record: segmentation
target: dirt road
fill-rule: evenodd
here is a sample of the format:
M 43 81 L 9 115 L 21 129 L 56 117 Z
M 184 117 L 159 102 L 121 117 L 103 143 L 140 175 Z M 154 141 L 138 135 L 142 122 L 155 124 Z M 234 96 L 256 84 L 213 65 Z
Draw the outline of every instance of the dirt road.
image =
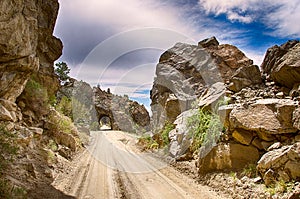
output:
M 159 159 L 150 154 L 139 152 L 135 145 L 136 139 L 133 135 L 118 131 L 98 131 L 92 133 L 92 140 L 90 145 L 87 150 L 74 159 L 72 163 L 73 167 L 70 171 L 57 177 L 53 184 L 53 186 L 67 194 L 84 199 L 107 199 L 112 198 L 155 199 L 159 198 L 163 199 L 191 198 L 209 199 L 222 198 L 214 192 L 209 190 L 209 188 L 195 183 L 194 180 L 182 174 Z

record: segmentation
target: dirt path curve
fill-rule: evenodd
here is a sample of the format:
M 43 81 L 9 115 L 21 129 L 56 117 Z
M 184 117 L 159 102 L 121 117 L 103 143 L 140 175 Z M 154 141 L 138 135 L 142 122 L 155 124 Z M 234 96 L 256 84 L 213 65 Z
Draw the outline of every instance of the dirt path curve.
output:
M 92 133 L 92 140 L 88 149 L 74 159 L 72 163 L 74 169 L 57 177 L 54 182 L 53 186 L 67 194 L 74 196 L 81 199 L 112 199 L 116 198 L 149 199 L 159 199 L 190 198 L 209 199 L 224 198 L 212 191 L 210 191 L 208 187 L 197 184 L 192 179 L 177 171 L 153 155 L 139 152 L 135 145 L 136 137 L 127 133 L 119 131 L 98 131 Z

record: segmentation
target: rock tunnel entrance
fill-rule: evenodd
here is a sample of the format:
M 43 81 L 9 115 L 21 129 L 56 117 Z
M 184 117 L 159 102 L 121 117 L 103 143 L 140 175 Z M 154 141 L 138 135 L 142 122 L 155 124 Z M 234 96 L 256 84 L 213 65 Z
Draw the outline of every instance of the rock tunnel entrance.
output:
M 103 130 L 112 130 L 112 122 L 110 117 L 106 115 L 104 115 L 100 117 L 99 121 L 100 129 Z

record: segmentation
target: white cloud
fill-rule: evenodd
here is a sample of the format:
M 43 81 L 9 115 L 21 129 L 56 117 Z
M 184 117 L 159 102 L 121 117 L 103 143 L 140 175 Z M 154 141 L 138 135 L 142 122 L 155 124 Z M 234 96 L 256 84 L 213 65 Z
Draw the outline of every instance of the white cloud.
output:
M 273 35 L 284 36 L 282 37 L 287 36 L 300 37 L 300 27 L 299 23 L 300 19 L 300 0 L 284 0 L 280 2 L 282 2 L 282 6 L 273 12 L 270 12 L 266 17 L 266 21 L 265 23 L 270 27 L 274 27 L 276 28 L 278 32 L 274 32 Z
M 213 14 L 217 16 L 221 14 L 225 14 L 229 20 L 234 21 L 238 21 L 244 23 L 250 23 L 254 21 L 258 21 L 262 22 L 269 27 L 275 29 L 275 31 L 271 33 L 276 36 L 289 37 L 289 36 L 300 37 L 300 26 L 295 24 L 298 24 L 300 19 L 300 0 L 238 0 L 199 0 L 198 2 L 201 8 L 205 10 L 206 14 Z
M 142 1 L 138 0 L 98 0 L 89 0 L 85 1 L 79 0 L 60 0 L 61 8 L 61 14 L 63 18 L 68 18 L 77 21 L 92 23 L 96 26 L 101 24 L 101 26 L 113 28 L 117 32 L 124 31 L 130 29 L 145 27 L 155 27 L 171 29 L 187 34 L 191 34 L 193 29 L 181 18 L 177 9 L 169 5 L 166 5 L 156 0 L 146 0 Z

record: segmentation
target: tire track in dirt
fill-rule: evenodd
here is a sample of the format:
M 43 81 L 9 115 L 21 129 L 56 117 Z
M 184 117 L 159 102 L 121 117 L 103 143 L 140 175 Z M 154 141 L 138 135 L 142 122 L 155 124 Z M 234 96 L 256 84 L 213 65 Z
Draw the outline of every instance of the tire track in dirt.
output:
M 210 190 L 209 188 L 195 183 L 195 181 L 166 164 L 162 164 L 162 161 L 157 157 L 140 154 L 135 145 L 135 137 L 124 132 L 112 131 L 100 131 L 91 133 L 94 139 L 88 150 L 85 151 L 73 161 L 74 169 L 68 174 L 63 175 L 56 180 L 56 187 L 68 194 L 81 199 L 113 199 L 117 198 L 126 199 L 157 199 L 155 198 L 170 199 L 176 198 L 191 199 L 197 198 L 206 199 L 225 198 Z

